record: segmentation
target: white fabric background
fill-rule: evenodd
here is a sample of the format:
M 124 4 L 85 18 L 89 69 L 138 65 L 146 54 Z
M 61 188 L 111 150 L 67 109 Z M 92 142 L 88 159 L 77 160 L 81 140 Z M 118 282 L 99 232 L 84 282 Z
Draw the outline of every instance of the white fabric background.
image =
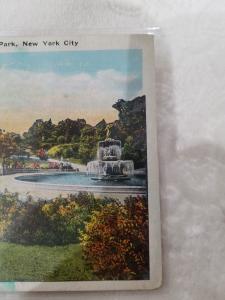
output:
M 0 0 L 0 31 L 13 31 L 24 35 L 32 33 L 48 33 L 48 31 L 62 29 L 70 31 L 77 28 L 108 27 L 134 27 L 156 25 L 161 27 L 161 34 L 156 41 L 156 63 L 158 126 L 158 137 L 160 161 L 160 184 L 162 219 L 163 257 L 163 288 L 150 292 L 126 292 L 67 294 L 26 294 L 1 296 L 1 299 L 101 299 L 115 300 L 119 299 L 198 300 L 225 299 L 225 116 L 225 0 L 151 0 L 76 0 Z

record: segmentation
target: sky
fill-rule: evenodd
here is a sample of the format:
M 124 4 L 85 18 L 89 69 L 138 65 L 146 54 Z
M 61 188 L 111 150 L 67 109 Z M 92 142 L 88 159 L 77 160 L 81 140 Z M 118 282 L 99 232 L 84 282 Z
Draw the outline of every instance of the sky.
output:
M 117 111 L 111 107 L 118 99 L 130 100 L 135 97 L 142 94 L 142 51 L 138 49 L 130 49 L 128 50 L 111 50 L 77 51 L 37 52 L 28 52 L 0 53 L 0 128 L 5 130 L 21 133 L 27 130 L 33 123 L 37 119 L 48 120 L 50 117 L 54 123 L 67 118 L 75 119 L 80 118 L 84 118 L 90 124 L 94 125 L 104 118 L 108 122 L 114 121 L 117 117 Z

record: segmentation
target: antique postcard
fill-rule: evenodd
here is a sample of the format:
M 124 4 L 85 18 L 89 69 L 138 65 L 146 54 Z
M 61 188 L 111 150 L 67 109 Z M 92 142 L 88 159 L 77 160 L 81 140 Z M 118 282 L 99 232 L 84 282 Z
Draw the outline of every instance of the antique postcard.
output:
M 0 291 L 66 291 L 152 289 L 161 286 L 161 250 L 157 147 L 156 136 L 154 83 L 154 36 L 145 34 L 116 34 L 80 35 L 65 37 L 22 37 L 0 38 Z

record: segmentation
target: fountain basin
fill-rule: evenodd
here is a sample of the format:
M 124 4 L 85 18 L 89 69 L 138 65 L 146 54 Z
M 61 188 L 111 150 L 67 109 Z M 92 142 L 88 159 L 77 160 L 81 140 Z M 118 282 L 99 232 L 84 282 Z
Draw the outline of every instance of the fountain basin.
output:
M 130 180 L 132 178 L 126 175 L 101 175 L 103 176 L 99 176 L 91 177 L 92 180 L 99 181 L 114 181 L 118 182 Z
M 70 173 L 62 172 L 58 172 L 54 173 L 47 173 L 29 174 L 16 176 L 15 179 L 19 181 L 32 183 L 44 185 L 71 186 L 80 186 L 78 187 L 85 186 L 83 187 L 90 186 L 99 187 L 103 188 L 103 187 L 107 188 L 111 186 L 115 187 L 119 186 L 120 188 L 123 186 L 128 188 L 131 187 L 146 187 L 146 179 L 138 176 L 134 176 L 130 178 L 126 176 L 121 176 L 119 179 L 124 178 L 126 182 L 123 180 L 116 180 L 118 177 L 118 175 L 114 178 L 115 180 L 107 180 L 107 176 L 105 176 L 105 180 L 98 180 L 98 176 L 94 177 L 97 180 L 93 180 L 93 176 L 89 176 L 85 173 L 78 173 L 68 172 Z
M 146 186 L 146 178 L 135 176 L 127 181 L 96 181 L 91 179 L 91 177 L 86 175 L 86 173 L 69 173 L 57 171 L 53 173 L 45 173 L 47 172 L 32 174 L 34 173 L 8 175 L 0 177 L 1 186 L 3 186 L 12 192 L 16 192 L 22 195 L 26 196 L 28 192 L 35 199 L 39 199 L 40 197 L 44 199 L 51 199 L 60 195 L 65 196 L 65 197 L 69 194 L 80 192 L 92 192 L 96 197 L 103 198 L 106 196 L 115 198 L 123 201 L 126 197 L 140 195 L 146 195 L 147 191 Z

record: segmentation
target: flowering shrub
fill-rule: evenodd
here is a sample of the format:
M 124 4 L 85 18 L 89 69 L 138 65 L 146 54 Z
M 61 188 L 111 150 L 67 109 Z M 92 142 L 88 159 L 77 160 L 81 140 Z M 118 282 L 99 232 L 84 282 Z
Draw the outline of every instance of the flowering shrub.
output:
M 47 160 L 48 156 L 47 157 L 47 152 L 42 148 L 37 151 L 37 156 L 42 160 Z
M 40 169 L 40 164 L 36 162 L 35 162 L 33 163 L 32 163 L 31 167 L 34 169 Z
M 48 164 L 48 168 L 51 169 L 59 169 L 60 167 L 59 163 L 57 162 L 49 162 Z
M 14 165 L 14 166 L 16 169 L 20 169 L 24 168 L 24 163 L 22 162 L 16 161 Z
M 136 197 L 131 197 L 126 199 L 124 204 L 117 202 L 112 203 L 102 207 L 102 209 L 94 212 L 89 223 L 86 224 L 85 229 L 81 237 L 81 242 L 85 258 L 92 268 L 95 273 L 99 278 L 107 280 L 116 279 L 147 279 L 149 275 L 149 253 L 148 222 L 148 215 L 147 198 L 138 196 Z
M 114 200 L 108 199 L 96 199 L 92 194 L 83 192 L 76 195 L 69 195 L 65 197 L 60 196 L 48 201 L 42 200 L 34 201 L 31 196 L 27 197 L 26 201 L 20 201 L 17 194 L 11 194 L 7 192 L 0 194 L 0 240 L 22 244 L 27 244 L 32 245 L 36 244 L 41 245 L 62 245 L 79 242 L 80 230 L 84 230 L 85 222 L 90 221 L 90 217 L 93 211 L 100 209 L 103 204 L 112 202 Z

